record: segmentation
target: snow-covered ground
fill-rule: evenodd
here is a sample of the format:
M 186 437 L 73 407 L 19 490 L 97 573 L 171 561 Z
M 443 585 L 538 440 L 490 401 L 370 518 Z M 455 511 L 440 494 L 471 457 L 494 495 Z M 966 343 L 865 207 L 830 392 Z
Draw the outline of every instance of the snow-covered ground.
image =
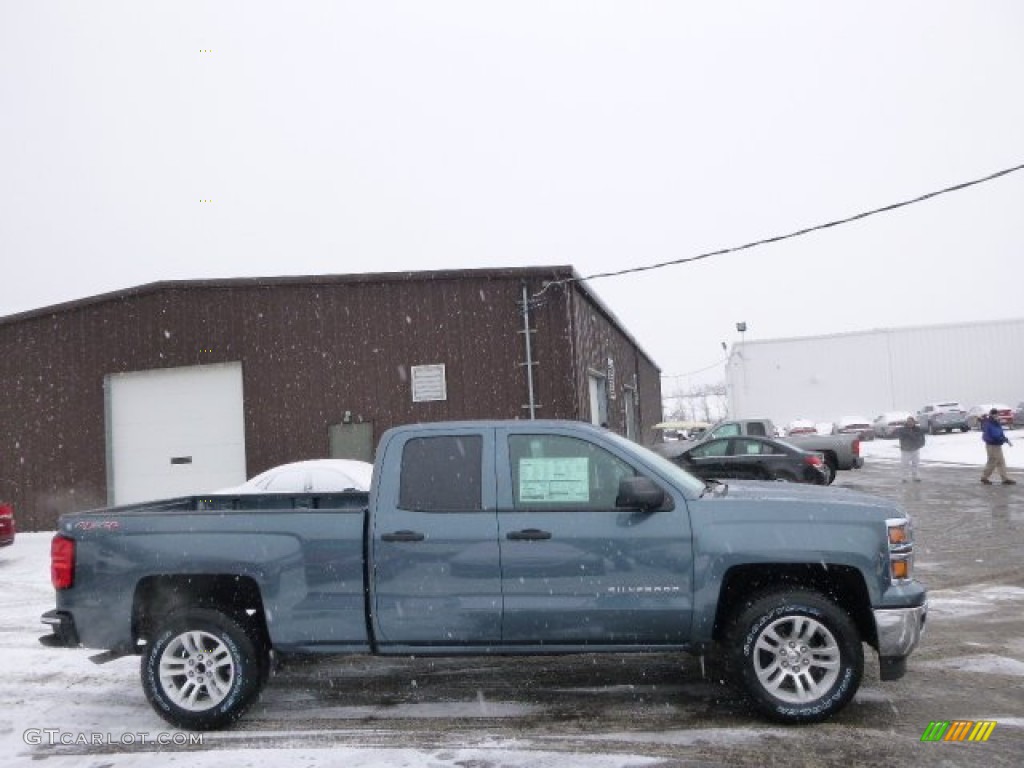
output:
M 986 460 L 985 448 L 979 431 L 965 433 L 943 434 L 927 436 L 926 443 L 921 452 L 921 461 L 935 464 L 977 465 L 980 471 Z M 881 460 L 889 460 L 898 461 L 900 453 L 897 439 L 876 439 L 871 441 L 861 441 L 861 454 L 866 461 Z M 1011 469 L 1024 469 L 1024 430 L 1009 430 L 1006 434 L 1014 445 L 1004 446 L 1003 451 L 1007 465 Z M 1020 432 L 1020 443 L 1016 443 L 1013 438 Z

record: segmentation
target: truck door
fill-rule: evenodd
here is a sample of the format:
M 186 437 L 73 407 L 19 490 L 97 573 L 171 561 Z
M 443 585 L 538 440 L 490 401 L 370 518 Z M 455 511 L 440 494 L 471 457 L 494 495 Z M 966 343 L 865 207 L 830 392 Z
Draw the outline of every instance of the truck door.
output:
M 375 633 L 380 642 L 393 645 L 466 646 L 497 643 L 500 639 L 502 602 L 493 471 L 484 472 L 483 467 L 493 470 L 493 433 L 488 430 L 435 431 L 426 426 L 413 433 L 395 436 L 379 459 L 378 485 L 371 493 L 371 600 Z
M 496 444 L 498 467 L 498 539 L 501 552 L 504 611 L 501 642 L 505 645 L 541 644 L 610 646 L 632 644 L 671 645 L 685 642 L 689 634 L 692 609 L 692 542 L 685 503 L 681 500 L 672 511 L 623 510 L 615 507 L 619 479 L 639 473 L 627 460 L 608 449 L 577 437 L 540 431 L 531 434 L 525 427 L 498 429 Z

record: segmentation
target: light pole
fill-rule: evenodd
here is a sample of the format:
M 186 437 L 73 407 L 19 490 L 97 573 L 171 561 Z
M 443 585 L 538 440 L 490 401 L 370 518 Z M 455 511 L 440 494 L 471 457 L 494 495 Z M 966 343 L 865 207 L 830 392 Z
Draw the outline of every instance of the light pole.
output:
M 741 334 L 741 343 L 739 357 L 742 368 L 743 394 L 744 406 L 748 390 L 747 382 L 745 338 L 745 334 L 747 329 L 747 325 L 745 321 L 740 321 L 736 323 L 736 330 Z

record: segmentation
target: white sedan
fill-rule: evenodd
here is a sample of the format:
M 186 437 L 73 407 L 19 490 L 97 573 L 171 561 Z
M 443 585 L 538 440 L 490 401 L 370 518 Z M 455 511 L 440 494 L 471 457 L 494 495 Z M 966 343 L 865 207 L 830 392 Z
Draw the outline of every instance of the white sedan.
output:
M 343 459 L 319 459 L 295 462 L 274 467 L 252 478 L 242 485 L 224 489 L 214 492 L 223 495 L 270 493 L 326 493 L 350 491 L 369 491 L 371 482 L 373 465 L 363 461 Z

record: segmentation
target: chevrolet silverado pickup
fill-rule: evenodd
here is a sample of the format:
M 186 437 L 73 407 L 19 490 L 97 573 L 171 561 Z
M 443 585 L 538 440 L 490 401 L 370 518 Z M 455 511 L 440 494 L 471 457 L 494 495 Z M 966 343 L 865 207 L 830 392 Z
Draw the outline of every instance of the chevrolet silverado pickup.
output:
M 877 652 L 882 680 L 899 679 L 923 631 L 927 591 L 913 578 L 914 548 L 910 519 L 894 502 L 849 490 L 762 482 L 704 483 L 654 453 L 611 432 L 578 422 L 522 420 L 418 424 L 390 429 L 380 439 L 370 493 L 195 496 L 63 515 L 52 543 L 51 570 L 57 606 L 41 618 L 52 630 L 44 645 L 104 649 L 103 658 L 140 655 L 142 687 L 156 712 L 175 726 L 196 730 L 224 727 L 240 717 L 270 678 L 273 654 L 479 655 L 715 651 L 729 674 L 765 716 L 783 722 L 816 722 L 835 714 L 851 700 L 862 678 L 865 644 Z

